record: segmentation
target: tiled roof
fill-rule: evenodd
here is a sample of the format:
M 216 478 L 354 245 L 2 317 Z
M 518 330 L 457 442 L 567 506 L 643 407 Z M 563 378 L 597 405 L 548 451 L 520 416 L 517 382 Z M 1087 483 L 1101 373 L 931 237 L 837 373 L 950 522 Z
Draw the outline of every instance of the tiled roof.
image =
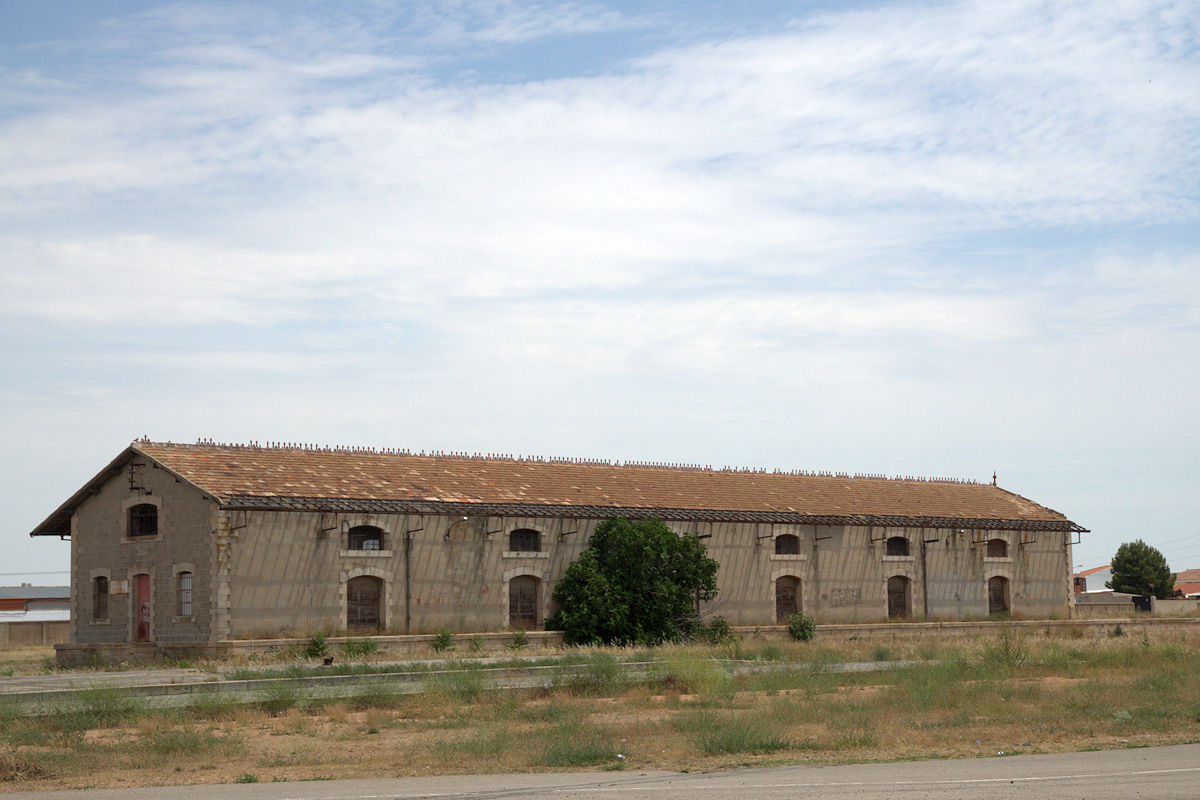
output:
M 359 501 L 398 508 L 411 503 L 467 505 L 526 509 L 574 507 L 643 510 L 691 510 L 695 512 L 728 512 L 748 518 L 780 514 L 835 518 L 870 516 L 907 520 L 928 518 L 1017 522 L 1019 527 L 1081 530 L 1059 513 L 993 485 L 963 482 L 737 470 L 582 461 L 414 454 L 405 452 L 292 447 L 206 444 L 187 445 L 138 441 L 132 447 L 224 503 L 250 506 L 313 507 Z
M 1200 569 L 1188 569 L 1177 573 L 1175 577 L 1174 589 L 1181 592 L 1186 595 L 1194 595 L 1200 593 Z

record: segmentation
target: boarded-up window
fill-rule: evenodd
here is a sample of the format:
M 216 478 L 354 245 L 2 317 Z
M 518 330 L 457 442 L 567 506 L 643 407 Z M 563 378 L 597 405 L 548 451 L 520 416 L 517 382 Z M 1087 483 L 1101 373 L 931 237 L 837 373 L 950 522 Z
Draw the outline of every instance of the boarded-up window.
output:
M 1008 544 L 1004 539 L 994 538 L 987 542 L 987 556 L 994 558 L 1005 558 L 1008 554 Z
M 907 538 L 899 536 L 888 537 L 886 544 L 886 555 L 891 556 L 909 556 L 909 542 Z
M 370 631 L 377 632 L 381 629 L 381 607 L 383 583 L 381 579 L 370 576 L 359 576 L 349 580 L 347 586 L 347 629 L 356 632 Z
M 888 603 L 888 618 L 902 618 L 909 616 L 909 592 L 910 580 L 904 576 L 894 576 L 889 578 L 887 583 Z
M 371 526 L 357 526 L 349 530 L 348 537 L 348 550 L 360 550 L 379 551 L 384 549 L 384 533 L 381 529 Z
M 156 536 L 158 532 L 158 508 L 152 504 L 138 504 L 130 508 L 128 512 L 128 535 L 132 537 L 149 536 Z
M 539 580 L 532 576 L 517 576 L 509 581 L 509 627 L 515 629 L 527 629 L 536 628 L 538 624 L 538 592 Z
M 177 616 L 182 617 L 189 617 L 193 616 L 193 576 L 191 572 L 185 571 L 177 574 Z
M 800 611 L 800 580 L 793 576 L 782 576 L 775 583 L 776 601 L 776 618 L 778 624 L 787 624 L 789 618 Z
M 101 576 L 95 578 L 93 582 L 93 599 L 92 618 L 98 620 L 108 620 L 109 580 L 107 577 Z
M 791 534 L 783 534 L 775 538 L 775 553 L 778 555 L 799 555 L 799 538 Z
M 988 611 L 990 615 L 1007 613 L 1010 609 L 1008 579 L 999 576 L 988 579 Z
M 540 532 L 530 529 L 519 529 L 511 532 L 509 538 L 509 550 L 515 552 L 540 552 Z

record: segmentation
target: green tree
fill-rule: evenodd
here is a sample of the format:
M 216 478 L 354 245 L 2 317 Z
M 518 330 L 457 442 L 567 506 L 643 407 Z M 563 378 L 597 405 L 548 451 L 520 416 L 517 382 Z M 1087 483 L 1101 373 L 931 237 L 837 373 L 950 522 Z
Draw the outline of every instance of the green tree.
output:
M 1119 546 L 1112 560 L 1112 579 L 1105 583 L 1107 587 L 1115 591 L 1141 595 L 1153 595 L 1160 599 L 1168 597 L 1173 592 L 1175 576 L 1171 571 L 1165 558 L 1160 551 L 1139 539 L 1130 543 L 1124 543 Z
M 591 536 L 586 549 L 556 584 L 552 597 L 560 610 L 547 621 L 547 628 L 562 630 L 568 644 L 654 644 L 692 636 L 699 622 L 697 604 L 715 598 L 718 563 L 707 556 L 704 546 L 696 535 L 677 536 L 662 520 L 633 520 L 618 518 L 601 522 Z

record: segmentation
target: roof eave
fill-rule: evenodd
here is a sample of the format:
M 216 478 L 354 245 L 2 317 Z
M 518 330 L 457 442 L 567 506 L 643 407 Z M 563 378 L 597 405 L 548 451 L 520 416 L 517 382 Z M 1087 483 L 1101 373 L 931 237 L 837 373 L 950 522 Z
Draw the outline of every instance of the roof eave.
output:
M 792 512 L 613 506 L 587 506 L 517 503 L 463 502 L 428 500 L 391 500 L 368 498 L 349 498 L 231 495 L 222 502 L 222 508 L 228 510 L 254 510 L 388 513 L 511 516 L 554 516 L 577 519 L 599 519 L 616 517 L 645 518 L 655 517 L 673 521 L 720 522 L 754 522 L 770 524 L 842 525 L 884 527 L 909 527 L 1052 531 L 1084 533 L 1088 530 L 1067 519 L 1007 519 L 863 514 L 839 515 L 821 515 Z

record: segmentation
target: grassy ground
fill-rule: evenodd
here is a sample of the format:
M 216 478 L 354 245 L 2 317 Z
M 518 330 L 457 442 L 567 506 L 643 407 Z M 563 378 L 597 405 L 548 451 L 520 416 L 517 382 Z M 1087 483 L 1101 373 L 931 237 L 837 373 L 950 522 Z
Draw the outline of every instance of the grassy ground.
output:
M 0 650 L 0 676 L 10 676 L 16 674 L 31 674 L 53 669 L 55 664 L 55 652 L 53 646 L 23 646 L 11 647 Z
M 216 696 L 198 696 L 188 709 L 153 710 L 121 690 L 91 689 L 52 715 L 28 719 L 0 697 L 0 791 L 38 788 L 286 780 L 472 772 L 645 768 L 700 770 L 751 764 L 812 763 L 1003 755 L 1200 741 L 1200 638 L 1026 638 L 1006 630 L 987 639 L 954 641 L 900 637 L 885 644 L 848 641 L 780 644 L 750 639 L 715 647 L 664 648 L 654 651 L 574 651 L 570 660 L 586 664 L 582 674 L 548 690 L 491 691 L 478 669 L 431 677 L 423 695 L 397 695 L 383 676 L 351 699 L 317 702 L 293 687 L 282 686 L 253 708 Z M 887 672 L 836 673 L 823 668 L 838 661 L 911 659 L 917 663 Z M 731 678 L 715 659 L 729 656 L 774 662 L 778 670 Z M 625 683 L 618 660 L 656 660 L 653 677 L 636 685 Z

